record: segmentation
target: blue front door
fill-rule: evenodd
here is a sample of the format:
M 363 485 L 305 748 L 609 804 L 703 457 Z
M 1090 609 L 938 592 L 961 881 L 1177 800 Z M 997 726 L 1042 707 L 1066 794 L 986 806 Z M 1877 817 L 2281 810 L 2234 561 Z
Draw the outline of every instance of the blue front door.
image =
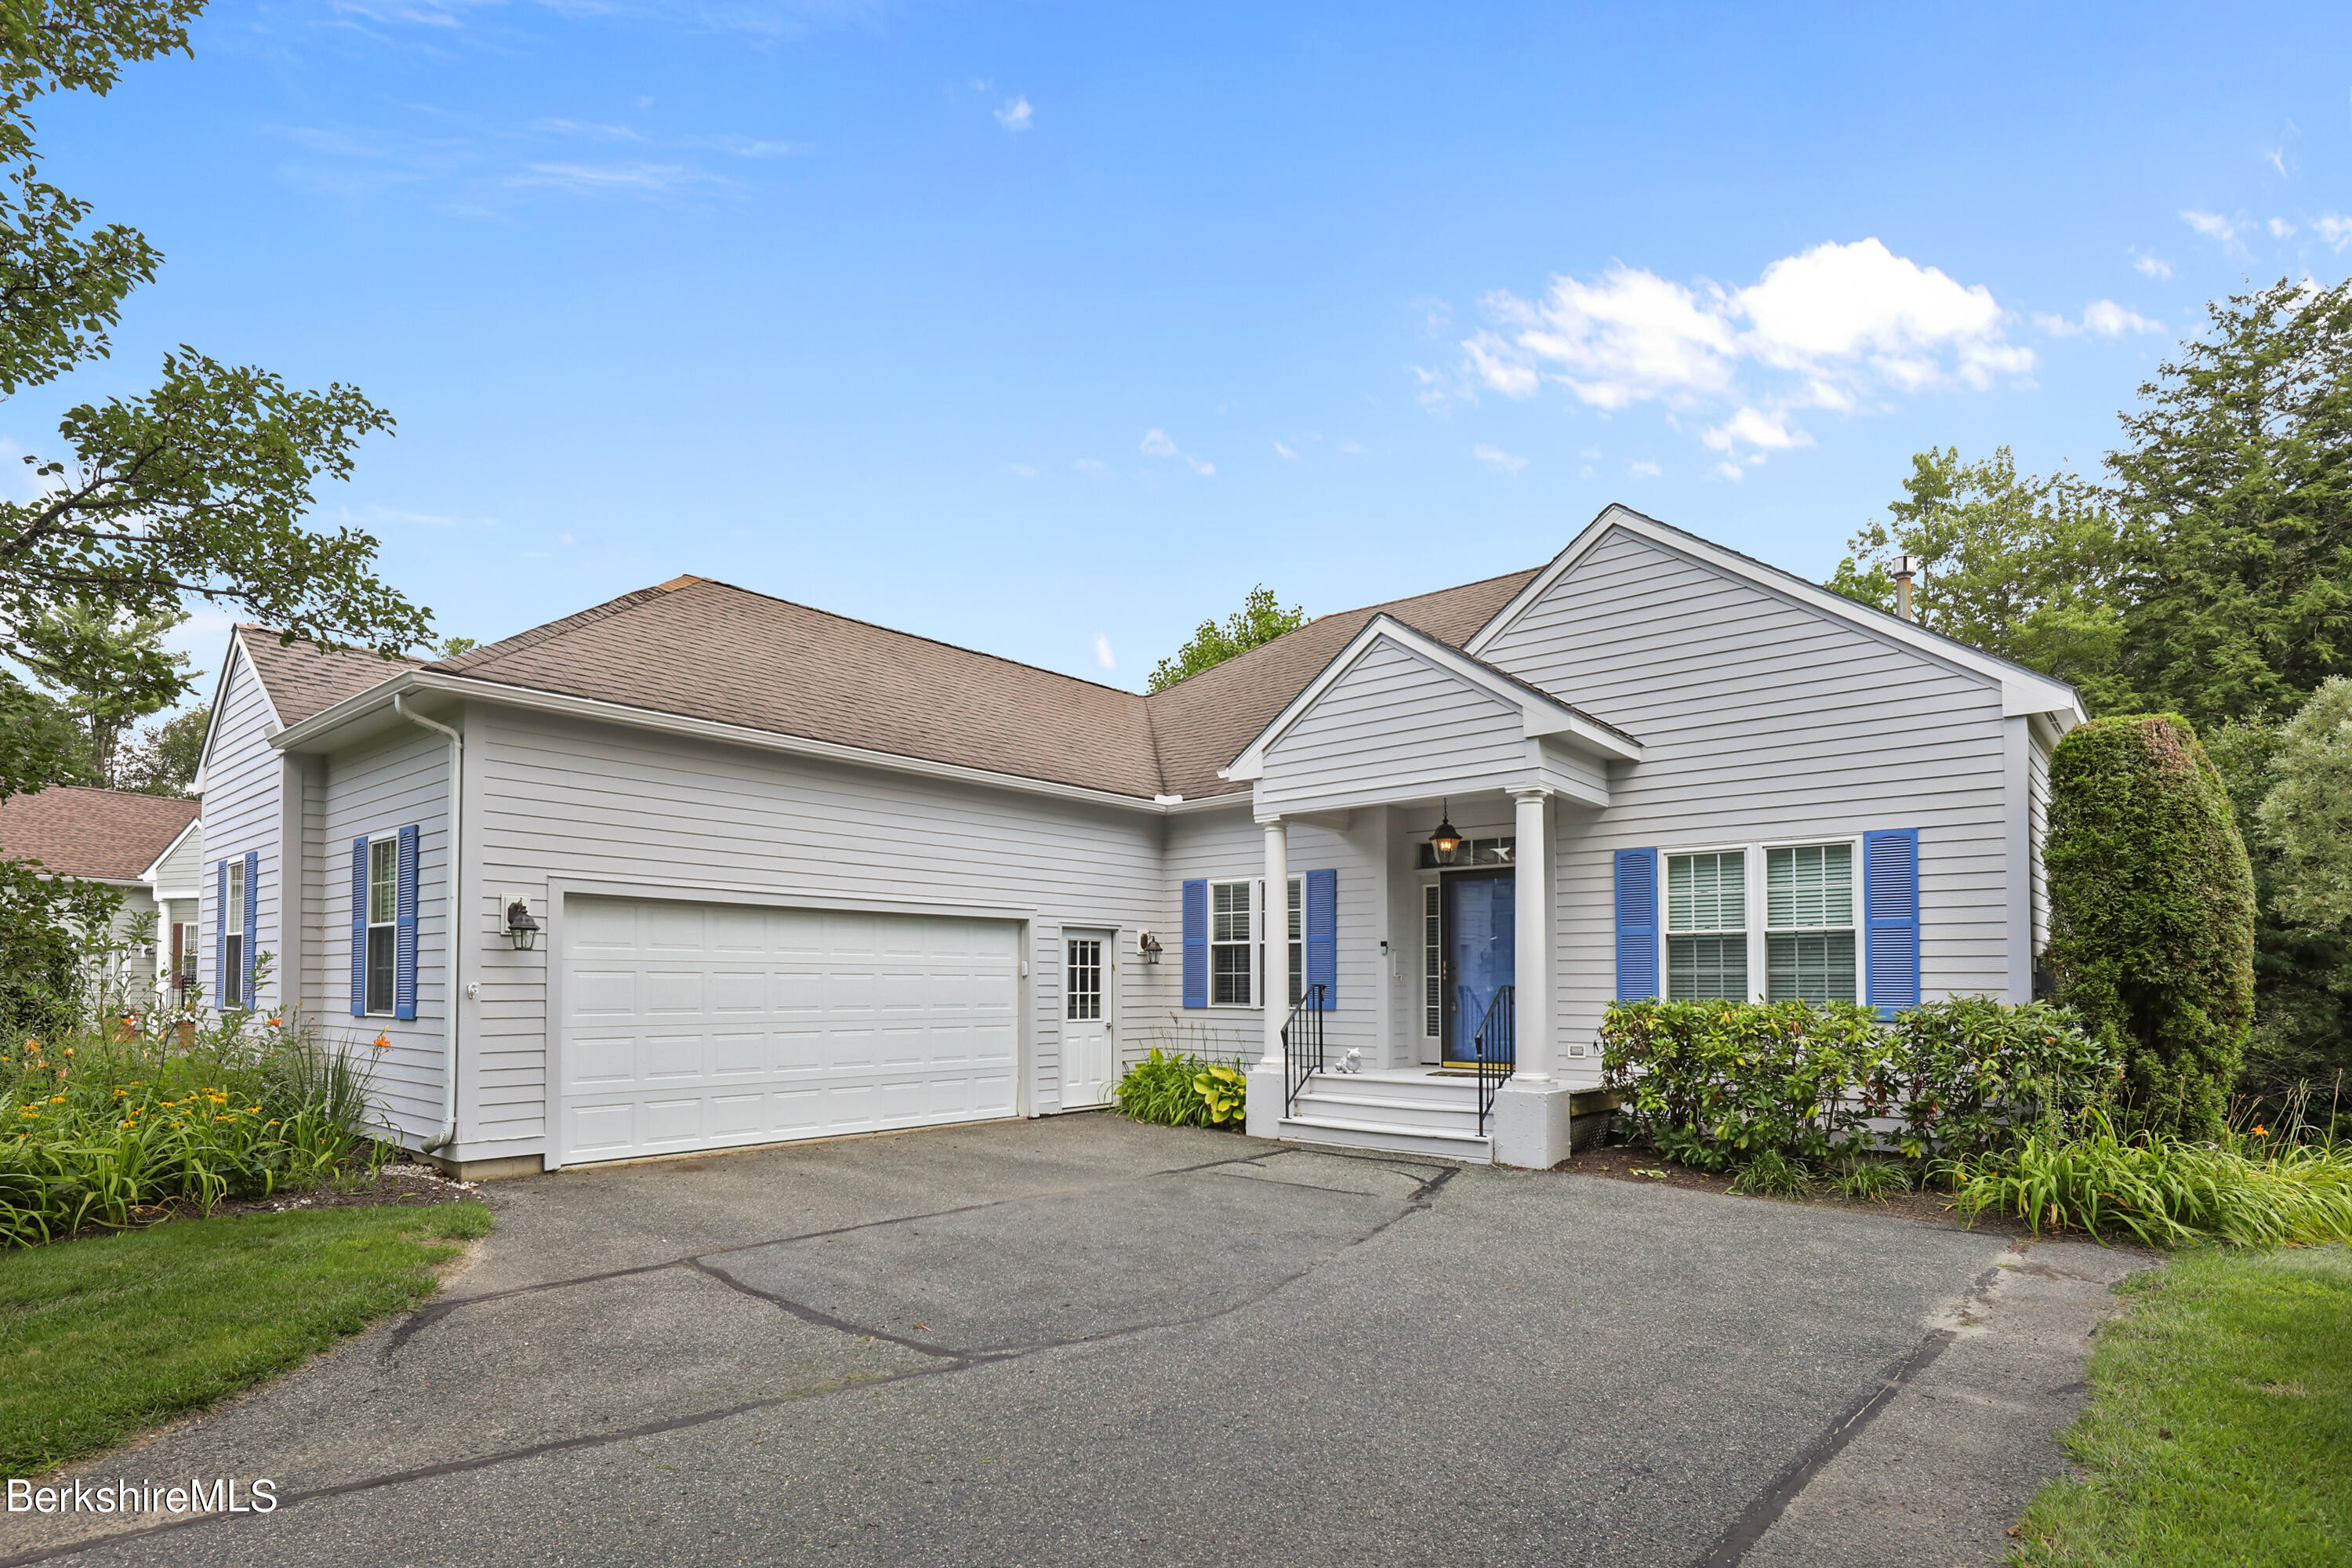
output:
M 1442 893 L 1445 1061 L 1470 1063 L 1479 1056 L 1475 1037 L 1500 990 L 1515 984 L 1515 876 L 1510 868 L 1445 874 Z

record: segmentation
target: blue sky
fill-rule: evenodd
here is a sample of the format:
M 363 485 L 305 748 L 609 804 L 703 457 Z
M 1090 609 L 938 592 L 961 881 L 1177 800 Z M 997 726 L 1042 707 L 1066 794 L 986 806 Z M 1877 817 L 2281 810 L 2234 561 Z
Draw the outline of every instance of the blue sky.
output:
M 53 177 L 162 246 L 167 269 L 131 302 L 113 361 L 0 408 L 0 438 L 46 451 L 65 403 L 142 386 L 171 343 L 366 390 L 401 421 L 322 507 L 380 535 L 386 574 L 454 633 L 491 638 L 687 572 L 1137 689 L 1157 658 L 1258 582 L 1320 613 L 1538 563 L 1612 500 L 1817 577 L 1927 444 L 2013 445 L 2025 467 L 2095 463 L 2133 392 L 2215 294 L 2285 274 L 2336 279 L 2352 267 L 2352 16 L 2341 6 L 1565 7 L 772 4 L 758 0 L 224 0 L 196 27 L 194 57 L 137 68 L 110 100 L 53 102 L 38 117 Z M 209 663 L 222 621 L 189 628 Z

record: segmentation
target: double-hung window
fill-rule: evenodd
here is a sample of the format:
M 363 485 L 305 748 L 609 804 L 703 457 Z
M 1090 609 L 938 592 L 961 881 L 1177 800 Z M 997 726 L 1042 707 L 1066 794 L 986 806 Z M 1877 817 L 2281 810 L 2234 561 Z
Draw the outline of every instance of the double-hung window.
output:
M 241 857 L 226 861 L 225 893 L 219 913 L 224 938 L 222 986 L 224 1005 L 233 1007 L 243 1006 L 247 999 L 243 994 L 246 972 L 244 918 L 247 896 L 245 862 Z
M 1748 1000 L 1746 851 L 1732 849 L 1671 855 L 1667 858 L 1667 993 L 1669 1000 Z
M 1256 1000 L 1255 978 L 1258 966 L 1255 883 L 1245 879 L 1209 883 L 1210 912 L 1211 1005 L 1251 1006 Z
M 398 911 L 398 839 L 392 837 L 372 839 L 367 847 L 364 1010 L 370 1014 L 391 1014 L 395 1011 L 396 925 Z
M 1765 851 L 1767 996 L 1769 1001 L 1853 1002 L 1857 998 L 1857 959 L 1853 848 L 1849 843 L 1769 847 Z

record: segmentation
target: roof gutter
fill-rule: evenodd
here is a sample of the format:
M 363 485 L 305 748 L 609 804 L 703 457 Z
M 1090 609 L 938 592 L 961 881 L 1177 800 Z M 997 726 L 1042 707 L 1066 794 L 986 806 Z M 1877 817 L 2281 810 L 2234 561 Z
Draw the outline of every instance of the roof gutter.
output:
M 405 691 L 395 690 L 392 696 L 392 708 L 399 717 L 446 736 L 449 744 L 448 831 L 446 909 L 447 976 L 445 990 L 445 1041 L 443 1118 L 437 1136 L 421 1151 L 431 1154 L 455 1142 L 458 1112 L 459 1000 L 463 994 L 459 971 L 463 948 L 461 914 L 463 736 L 460 731 L 409 710 L 404 703 Z

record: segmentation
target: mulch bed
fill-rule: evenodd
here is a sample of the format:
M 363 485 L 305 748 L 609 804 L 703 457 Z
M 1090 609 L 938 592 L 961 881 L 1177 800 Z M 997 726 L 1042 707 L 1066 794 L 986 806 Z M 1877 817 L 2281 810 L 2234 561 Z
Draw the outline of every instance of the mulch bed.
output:
M 279 1213 L 300 1209 L 380 1206 L 423 1207 L 463 1200 L 477 1195 L 479 1184 L 451 1181 L 428 1165 L 396 1163 L 381 1167 L 367 1180 L 364 1165 L 352 1167 L 340 1182 L 300 1192 L 282 1191 L 267 1195 L 227 1198 L 206 1211 L 190 1199 L 137 1207 L 132 1212 L 134 1226 L 163 1223 L 173 1219 Z M 88 1227 L 58 1240 L 114 1233 L 108 1227 Z
M 1950 1194 L 1935 1190 L 1901 1193 L 1878 1201 L 1848 1198 L 1826 1193 L 1790 1201 L 1731 1192 L 1732 1176 L 1691 1169 L 1646 1147 L 1622 1145 L 1585 1150 L 1555 1168 L 1559 1171 L 1653 1186 L 1667 1186 L 1760 1202 L 1780 1202 L 1871 1215 L 1950 1228 L 1965 1228 L 1997 1237 L 2030 1237 L 2033 1234 L 2022 1222 L 1989 1215 L 1965 1226 L 1950 1206 Z M 1664 1172 L 1664 1175 L 1645 1174 L 1642 1172 Z

